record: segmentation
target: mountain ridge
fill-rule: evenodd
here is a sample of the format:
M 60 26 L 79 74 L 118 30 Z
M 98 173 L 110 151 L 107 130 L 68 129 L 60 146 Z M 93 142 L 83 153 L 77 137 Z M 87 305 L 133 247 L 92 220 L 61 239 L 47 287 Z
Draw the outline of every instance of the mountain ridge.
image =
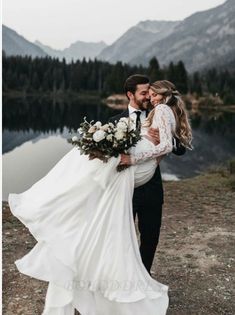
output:
M 180 21 L 152 21 L 148 20 L 146 21 L 142 21 L 137 24 L 129 29 L 111 45 L 105 48 L 97 57 L 99 59 L 104 61 L 113 62 L 122 61 L 127 63 L 136 57 L 142 51 L 149 47 L 154 40 L 156 38 L 160 39 L 168 35 L 172 32 L 174 28 Z M 140 46 L 139 39 L 144 37 L 144 46 Z
M 131 61 L 134 64 L 141 64 L 146 65 L 150 59 L 155 55 L 161 64 L 165 65 L 172 61 L 176 62 L 181 60 L 185 63 L 186 67 L 189 71 L 199 70 L 206 67 L 225 63 L 231 60 L 233 53 L 235 56 L 235 1 L 228 0 L 223 4 L 214 8 L 205 11 L 197 12 L 183 20 L 175 29 L 174 33 L 163 39 L 152 44 L 152 46 L 141 55 Z
M 208 10 L 197 12 L 189 16 L 182 21 L 159 21 L 151 20 L 141 21 L 130 28 L 111 45 L 107 45 L 102 41 L 96 43 L 77 41 L 66 48 L 62 50 L 57 50 L 38 41 L 32 43 L 27 40 L 16 32 L 4 26 L 3 27 L 3 48 L 7 55 L 14 53 L 14 49 L 16 54 L 30 54 L 34 57 L 47 55 L 61 59 L 65 58 L 67 62 L 78 59 L 94 59 L 94 58 L 112 63 L 119 61 L 126 63 L 147 66 L 151 58 L 156 57 L 162 67 L 172 62 L 176 63 L 182 59 L 188 72 L 199 71 L 205 68 L 216 66 L 222 67 L 230 64 L 234 64 L 235 48 L 235 0 L 228 0 L 222 4 Z M 10 31 L 10 36 L 6 37 L 6 30 Z M 18 34 L 21 39 L 15 38 Z M 7 45 L 8 49 L 4 49 Z
M 21 56 L 29 55 L 33 57 L 45 57 L 47 54 L 39 47 L 33 43 L 24 38 L 23 36 L 19 34 L 14 30 L 4 25 L 2 25 L 2 48 L 6 54 L 7 55 L 23 55 Z
M 15 55 L 19 55 L 23 56 L 28 55 L 32 56 L 33 58 L 38 57 L 42 57 L 49 56 L 61 59 L 65 58 L 67 62 L 71 62 L 72 60 L 83 59 L 84 57 L 87 59 L 94 59 L 107 45 L 104 41 L 100 41 L 96 43 L 90 42 L 77 41 L 73 43 L 68 47 L 62 50 L 55 49 L 49 46 L 50 45 L 45 45 L 39 41 L 31 42 L 14 30 L 8 27 L 9 26 L 2 25 L 2 48 L 7 56 Z
M 77 59 L 81 60 L 84 58 L 89 59 L 93 59 L 97 57 L 97 56 L 107 45 L 104 41 L 94 42 L 87 42 L 81 41 L 79 40 L 73 43 L 68 47 L 61 50 L 55 49 L 49 46 L 44 44 L 37 40 L 35 43 L 52 57 L 55 57 L 61 59 L 65 58 L 67 62 L 71 62 L 73 60 L 77 60 Z

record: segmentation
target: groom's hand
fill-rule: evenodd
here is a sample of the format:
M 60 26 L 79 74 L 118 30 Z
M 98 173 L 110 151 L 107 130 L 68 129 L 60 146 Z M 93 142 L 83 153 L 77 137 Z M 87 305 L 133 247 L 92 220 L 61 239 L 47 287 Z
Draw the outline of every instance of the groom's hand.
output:
M 155 145 L 158 145 L 160 142 L 159 129 L 151 128 L 149 128 L 148 133 L 148 134 L 152 139 Z
M 119 165 L 117 167 L 117 171 L 120 172 L 126 169 L 130 166 L 131 166 L 131 160 L 130 155 L 122 154 L 121 153 L 121 157 Z
M 132 163 L 130 155 L 126 154 L 121 154 L 121 157 L 119 165 L 126 165 L 130 166 Z
M 108 159 L 102 152 L 97 150 L 94 150 L 88 154 L 90 155 L 88 156 L 89 160 L 93 160 L 93 159 L 97 158 L 106 163 L 108 160 Z

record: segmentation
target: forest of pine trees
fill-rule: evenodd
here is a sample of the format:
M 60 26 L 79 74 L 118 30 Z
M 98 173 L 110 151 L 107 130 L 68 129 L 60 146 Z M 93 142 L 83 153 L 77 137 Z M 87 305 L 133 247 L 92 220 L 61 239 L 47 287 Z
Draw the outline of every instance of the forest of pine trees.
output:
M 119 62 L 115 64 L 96 60 L 92 61 L 83 60 L 74 62 L 67 64 L 65 59 L 61 60 L 49 57 L 39 58 L 32 58 L 28 56 L 6 56 L 3 51 L 3 93 L 6 94 L 15 91 L 25 92 L 25 94 L 39 92 L 43 93 L 52 92 L 73 92 L 77 93 L 90 92 L 95 92 L 103 96 L 113 93 L 123 93 L 123 84 L 126 78 L 135 73 L 145 74 L 149 76 L 151 81 L 163 79 L 167 79 L 175 83 L 178 89 L 182 94 L 191 93 L 196 93 L 199 97 L 206 94 L 219 95 L 226 105 L 235 103 L 235 76 L 226 70 L 224 71 L 213 69 L 207 70 L 202 73 L 196 72 L 189 76 L 182 61 L 175 63 L 171 62 L 168 67 L 161 68 L 158 61 L 155 57 L 150 60 L 148 67 L 137 66 L 133 66 Z

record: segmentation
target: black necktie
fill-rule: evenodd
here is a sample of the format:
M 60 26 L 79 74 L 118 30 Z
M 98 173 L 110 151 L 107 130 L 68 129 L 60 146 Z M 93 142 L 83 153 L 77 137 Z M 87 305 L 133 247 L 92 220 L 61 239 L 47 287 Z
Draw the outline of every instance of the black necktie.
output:
M 137 117 L 136 120 L 136 129 L 139 128 L 140 128 L 141 122 L 140 118 L 141 112 L 142 111 L 136 111 L 133 113 L 135 113 Z

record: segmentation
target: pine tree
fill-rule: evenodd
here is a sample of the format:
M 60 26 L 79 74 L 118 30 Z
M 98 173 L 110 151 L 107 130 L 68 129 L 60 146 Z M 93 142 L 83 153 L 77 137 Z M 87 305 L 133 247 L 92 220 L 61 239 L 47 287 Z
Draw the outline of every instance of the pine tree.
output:
M 202 95 L 202 89 L 201 78 L 199 72 L 195 72 L 193 75 L 192 80 L 191 93 L 195 93 L 194 92 L 198 94 L 199 96 Z
M 158 61 L 156 57 L 153 57 L 149 62 L 149 67 L 148 65 L 147 73 L 149 77 L 151 82 L 153 82 L 157 80 L 158 78 L 158 81 L 161 77 L 161 73 L 160 68 Z
M 177 88 L 182 94 L 186 94 L 188 91 L 188 77 L 187 72 L 185 68 L 184 63 L 181 61 L 179 61 L 177 65 L 175 67 L 175 77 L 176 81 L 175 83 L 177 87 Z

